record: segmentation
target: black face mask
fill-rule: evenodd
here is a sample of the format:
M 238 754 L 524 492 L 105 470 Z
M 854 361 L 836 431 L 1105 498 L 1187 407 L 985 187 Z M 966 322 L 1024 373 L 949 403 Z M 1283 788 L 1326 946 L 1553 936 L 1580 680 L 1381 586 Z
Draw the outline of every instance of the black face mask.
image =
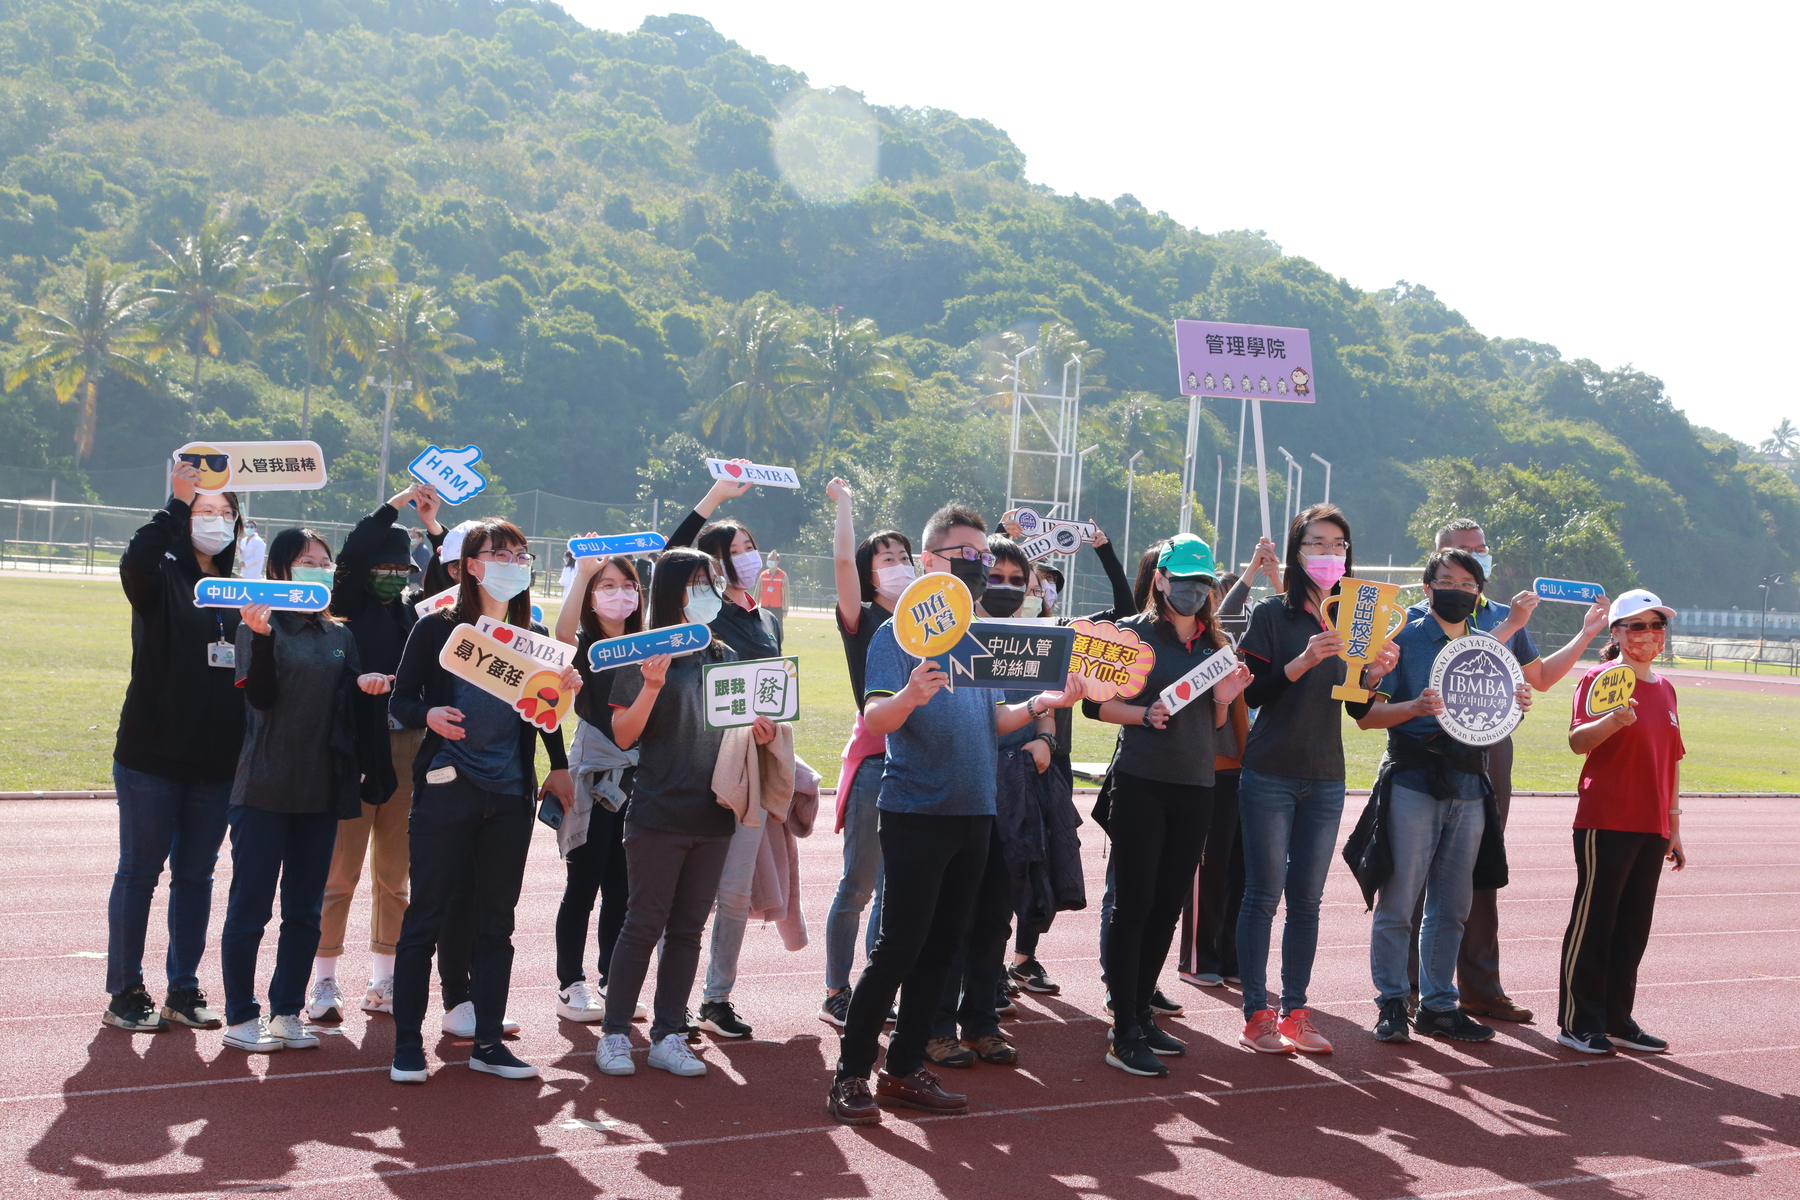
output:
M 972 561 L 958 556 L 948 558 L 951 574 L 966 585 L 974 601 L 981 601 L 986 590 L 988 567 L 979 560 Z
M 1439 588 L 1434 587 L 1431 594 L 1431 607 L 1434 614 L 1445 621 L 1453 623 L 1466 621 L 1476 608 L 1479 598 L 1477 594 L 1460 590 Z
M 991 616 L 1001 618 L 1013 616 L 1021 608 L 1026 592 L 1022 587 L 989 584 L 981 595 L 981 601 L 984 611 Z
M 1168 579 L 1168 590 L 1165 594 L 1165 599 L 1171 609 L 1179 615 L 1191 616 L 1197 613 L 1203 605 L 1210 586 L 1207 582 L 1200 580 L 1189 580 L 1177 578 Z

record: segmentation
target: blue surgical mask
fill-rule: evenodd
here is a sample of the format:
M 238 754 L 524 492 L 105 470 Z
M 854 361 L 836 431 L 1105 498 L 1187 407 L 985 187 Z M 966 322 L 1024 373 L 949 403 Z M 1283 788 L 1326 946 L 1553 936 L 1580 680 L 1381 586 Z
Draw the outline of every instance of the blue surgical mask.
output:
M 290 578 L 296 582 L 317 583 L 329 586 L 333 580 L 333 569 L 329 567 L 296 566 L 290 567 Z
M 687 600 L 684 610 L 685 619 L 691 623 L 709 625 L 719 614 L 722 608 L 722 599 L 711 585 L 698 585 L 687 588 Z
M 1493 560 L 1491 555 L 1484 553 L 1472 553 L 1472 555 L 1481 566 L 1484 574 L 1484 579 L 1491 578 L 1493 566 Z
M 532 570 L 528 563 L 506 563 L 489 561 L 484 563 L 484 573 L 480 583 L 489 596 L 500 603 L 508 602 L 528 588 L 531 582 Z

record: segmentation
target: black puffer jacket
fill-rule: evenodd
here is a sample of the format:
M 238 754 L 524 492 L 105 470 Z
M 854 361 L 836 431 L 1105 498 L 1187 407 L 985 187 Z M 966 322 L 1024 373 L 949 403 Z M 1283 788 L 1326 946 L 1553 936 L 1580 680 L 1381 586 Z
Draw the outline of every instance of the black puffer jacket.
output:
M 1392 875 L 1393 863 L 1389 819 L 1391 795 L 1396 772 L 1422 766 L 1436 773 L 1446 764 L 1444 753 L 1428 750 L 1421 740 L 1390 729 L 1388 753 L 1382 761 L 1368 801 L 1341 853 L 1357 880 L 1369 909 L 1373 908 L 1377 894 Z M 1482 752 L 1485 824 L 1473 872 L 1474 887 L 1482 891 L 1506 887 L 1509 879 L 1504 832 Z M 1451 751 L 1467 752 L 1469 748 L 1454 744 Z

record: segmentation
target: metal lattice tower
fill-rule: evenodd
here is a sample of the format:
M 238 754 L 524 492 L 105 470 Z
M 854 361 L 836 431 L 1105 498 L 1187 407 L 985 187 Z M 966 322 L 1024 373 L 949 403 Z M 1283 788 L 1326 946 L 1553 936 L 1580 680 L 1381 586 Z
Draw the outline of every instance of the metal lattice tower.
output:
M 1014 364 L 1006 508 L 1031 507 L 1046 519 L 1079 520 L 1080 476 L 1078 429 L 1082 375 L 1081 357 L 1073 354 L 1063 366 L 1060 393 L 1037 393 L 1024 391 L 1027 359 L 1042 352 L 1036 345 L 1020 352 Z

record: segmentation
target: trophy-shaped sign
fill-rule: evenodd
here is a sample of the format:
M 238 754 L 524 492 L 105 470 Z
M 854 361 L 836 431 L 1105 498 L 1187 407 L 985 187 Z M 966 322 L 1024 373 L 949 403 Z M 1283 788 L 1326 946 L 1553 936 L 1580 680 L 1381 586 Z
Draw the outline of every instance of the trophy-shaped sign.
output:
M 1324 616 L 1332 622 L 1346 646 L 1339 656 L 1349 663 L 1350 669 L 1345 683 L 1333 688 L 1332 698 L 1359 703 L 1367 701 L 1372 694 L 1359 686 L 1363 668 L 1372 662 L 1406 623 L 1406 610 L 1394 601 L 1401 589 L 1399 585 L 1344 577 L 1340 582 L 1340 592 L 1325 599 L 1322 606 Z M 1335 604 L 1336 616 L 1331 616 Z

